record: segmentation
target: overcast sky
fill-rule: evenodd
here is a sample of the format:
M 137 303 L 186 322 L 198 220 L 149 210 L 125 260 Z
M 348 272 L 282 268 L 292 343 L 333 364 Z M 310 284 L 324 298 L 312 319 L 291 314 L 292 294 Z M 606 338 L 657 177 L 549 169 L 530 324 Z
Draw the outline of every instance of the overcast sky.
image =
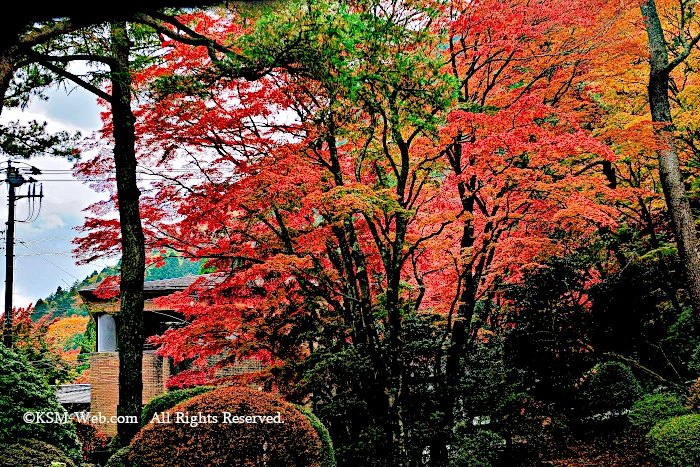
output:
M 60 286 L 65 289 L 76 281 L 114 261 L 100 261 L 96 264 L 78 267 L 71 253 L 72 247 L 71 240 L 76 234 L 74 227 L 82 224 L 84 219 L 84 209 L 93 202 L 106 198 L 106 194 L 95 192 L 68 173 L 58 175 L 45 175 L 35 177 L 43 182 L 44 197 L 41 212 L 34 223 L 16 223 L 14 306 L 25 306 L 47 296 Z M 25 112 L 15 109 L 4 109 L 0 121 L 28 120 L 48 121 L 50 131 L 66 130 L 71 131 L 79 130 L 86 136 L 100 128 L 99 109 L 93 95 L 81 89 L 74 89 L 68 95 L 63 88 L 50 91 L 48 101 L 34 100 Z M 51 157 L 39 157 L 26 161 L 40 169 L 71 169 L 73 164 L 65 160 Z M 7 186 L 3 184 L 0 204 L 0 229 L 5 230 L 7 218 Z M 4 302 L 5 286 L 5 259 L 3 254 L 0 270 L 1 290 L 0 300 Z M 18 200 L 16 219 L 24 219 L 27 213 L 27 200 Z M 4 252 L 5 238 L 3 234 L 2 239 L 2 251 Z M 23 187 L 19 191 L 23 194 L 27 188 Z M 65 181 L 52 181 L 58 179 Z

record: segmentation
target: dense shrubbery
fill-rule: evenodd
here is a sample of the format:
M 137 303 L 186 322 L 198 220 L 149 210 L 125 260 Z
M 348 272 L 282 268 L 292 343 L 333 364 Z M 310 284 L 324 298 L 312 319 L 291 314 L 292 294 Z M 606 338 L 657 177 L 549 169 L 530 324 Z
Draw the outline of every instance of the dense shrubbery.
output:
M 105 433 L 100 429 L 94 425 L 73 420 L 78 438 L 82 445 L 83 458 L 86 460 L 90 459 L 93 452 L 97 451 L 101 451 L 105 449 L 107 445 L 107 438 Z
M 607 362 L 594 367 L 592 376 L 585 387 L 584 394 L 589 403 L 589 408 L 592 414 L 602 414 L 608 412 L 618 415 L 625 410 L 630 408 L 642 395 L 642 390 L 640 384 L 626 365 L 616 362 Z
M 0 445 L 12 443 L 21 438 L 30 438 L 43 441 L 57 447 L 75 462 L 79 462 L 81 458 L 80 445 L 73 424 L 47 423 L 25 423 L 23 417 L 26 412 L 63 412 L 64 410 L 57 401 L 54 392 L 31 366 L 20 359 L 18 355 L 4 347 L 0 345 Z
M 156 397 L 149 402 L 143 409 L 141 417 L 141 427 L 145 426 L 153 419 L 153 415 L 169 410 L 175 406 L 196 396 L 212 390 L 214 387 L 206 386 L 199 386 L 191 388 L 171 391 Z
M 675 395 L 666 393 L 660 393 L 656 394 L 648 394 L 636 402 L 629 413 L 628 416 L 632 426 L 642 431 L 647 431 L 658 423 L 666 419 L 686 414 L 688 410 Z
M 538 458 L 551 453 L 557 443 L 565 439 L 569 430 L 566 418 L 551 406 L 539 401 L 534 400 L 523 393 L 512 395 L 497 422 L 492 424 L 488 427 L 495 432 L 498 427 L 498 434 L 507 440 L 509 445 L 514 447 L 514 451 L 509 453 L 509 457 L 520 458 Z
M 15 439 L 15 444 L 9 443 L 0 443 L 0 467 L 24 467 L 49 466 L 53 462 L 60 462 L 65 463 L 66 467 L 75 467 L 75 464 L 61 451 L 55 447 L 44 442 L 31 439 Z
M 322 445 L 316 432 L 305 416 L 288 403 L 264 393 L 245 388 L 230 387 L 215 390 L 198 396 L 171 409 L 171 423 L 150 424 L 143 428 L 131 443 L 131 450 L 127 457 L 131 464 L 152 467 L 167 467 L 181 465 L 226 466 L 234 465 L 242 467 L 263 465 L 293 467 L 321 467 L 321 453 Z M 223 412 L 228 412 L 233 416 L 266 416 L 276 417 L 285 423 L 249 423 L 223 423 Z M 176 413 L 189 414 L 193 417 L 217 416 L 217 423 L 177 423 Z
M 657 457 L 660 467 L 687 467 L 700 465 L 700 414 L 690 414 L 668 419 L 654 426 L 647 436 L 650 446 L 650 451 Z
M 460 444 L 455 447 L 450 462 L 449 467 L 460 467 L 464 466 L 475 467 L 491 467 L 498 457 L 503 445 L 503 439 L 495 433 L 487 430 L 479 430 L 460 440 Z
M 127 459 L 128 454 L 131 448 L 127 446 L 115 452 L 109 459 L 107 463 L 104 467 L 131 467 Z

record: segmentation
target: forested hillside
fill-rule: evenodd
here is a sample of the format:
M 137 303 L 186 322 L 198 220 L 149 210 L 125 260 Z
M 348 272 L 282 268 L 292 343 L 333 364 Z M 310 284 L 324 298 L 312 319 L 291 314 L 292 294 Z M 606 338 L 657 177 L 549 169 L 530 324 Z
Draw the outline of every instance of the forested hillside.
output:
M 76 291 L 83 287 L 99 284 L 106 277 L 119 275 L 119 263 L 117 266 L 104 268 L 100 271 L 95 271 L 81 281 L 73 283 L 69 290 L 59 286 L 55 292 L 44 298 L 38 300 L 34 306 L 34 311 L 31 319 L 36 322 L 46 316 L 54 318 L 73 316 L 87 316 L 87 312 L 81 304 Z M 201 270 L 202 261 L 195 262 L 174 256 L 165 258 L 156 265 L 146 268 L 145 280 L 167 279 L 199 274 Z

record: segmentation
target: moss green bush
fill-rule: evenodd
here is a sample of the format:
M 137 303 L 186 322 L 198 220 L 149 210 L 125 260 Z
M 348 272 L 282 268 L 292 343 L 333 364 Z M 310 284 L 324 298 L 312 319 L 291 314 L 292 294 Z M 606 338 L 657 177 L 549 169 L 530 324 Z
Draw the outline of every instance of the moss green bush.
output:
M 306 417 L 290 404 L 268 394 L 246 388 L 229 387 L 213 390 L 195 397 L 170 409 L 170 423 L 150 423 L 142 429 L 132 441 L 127 458 L 133 466 L 158 467 L 198 466 L 217 467 L 252 467 L 264 465 L 286 467 L 321 467 L 321 440 Z
M 688 409 L 683 406 L 681 400 L 673 394 L 663 393 L 648 394 L 637 400 L 628 414 L 631 425 L 641 431 L 645 432 L 661 421 L 688 413 Z
M 658 460 L 659 467 L 688 467 L 700 465 L 700 414 L 689 414 L 668 419 L 659 423 L 652 428 L 647 436 L 651 451 Z
M 32 439 L 25 439 L 21 440 L 17 440 L 13 443 L 0 444 L 0 467 L 48 467 L 53 462 L 65 463 L 66 467 L 75 467 L 75 464 L 59 449 L 44 442 Z
M 191 388 L 171 391 L 156 397 L 149 402 L 143 409 L 141 419 L 141 427 L 146 426 L 152 420 L 154 415 L 168 410 L 183 402 L 188 400 L 198 395 L 211 391 L 214 388 L 210 386 L 198 386 Z
M 53 413 L 64 413 L 63 407 L 58 403 L 53 389 L 49 387 L 41 375 L 15 353 L 0 345 L 0 445 L 16 443 L 18 439 L 33 439 L 45 442 L 56 447 L 67 455 L 73 462 L 78 463 L 82 461 L 80 443 L 76 435 L 76 429 L 72 423 L 28 423 L 23 420 L 26 412 Z
M 316 432 L 321 442 L 321 467 L 337 467 L 337 463 L 335 458 L 335 454 L 330 435 L 327 429 L 318 417 L 309 410 L 296 404 L 295 406 L 308 420 Z

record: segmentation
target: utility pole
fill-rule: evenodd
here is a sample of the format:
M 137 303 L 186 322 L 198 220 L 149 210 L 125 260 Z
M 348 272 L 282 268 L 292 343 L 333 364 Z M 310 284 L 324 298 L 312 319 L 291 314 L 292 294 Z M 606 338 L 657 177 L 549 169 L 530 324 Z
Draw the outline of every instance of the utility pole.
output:
M 15 221 L 14 217 L 15 205 L 15 186 L 11 179 L 13 172 L 19 175 L 17 169 L 11 166 L 11 162 L 8 161 L 8 164 L 6 181 L 8 185 L 8 217 L 6 233 L 6 263 L 5 267 L 6 279 L 4 322 L 4 333 L 3 340 L 6 347 L 12 349 L 13 302 L 12 301 L 13 289 L 14 267 L 13 263 L 14 259 L 14 227 Z
M 35 189 L 34 191 L 28 190 L 26 195 L 19 196 L 15 194 L 15 188 L 20 186 L 26 182 L 36 182 L 31 176 L 28 181 L 20 172 L 19 168 L 12 166 L 12 161 L 8 161 L 7 165 L 5 182 L 8 184 L 8 217 L 6 235 L 6 262 L 5 269 L 6 275 L 5 288 L 4 326 L 3 341 L 5 347 L 12 349 L 13 339 L 12 331 L 13 321 L 13 302 L 14 256 L 15 204 L 18 199 L 25 198 L 29 199 L 36 198 L 43 198 L 43 188 L 37 196 Z M 38 169 L 31 167 L 31 174 L 38 174 L 42 173 Z

